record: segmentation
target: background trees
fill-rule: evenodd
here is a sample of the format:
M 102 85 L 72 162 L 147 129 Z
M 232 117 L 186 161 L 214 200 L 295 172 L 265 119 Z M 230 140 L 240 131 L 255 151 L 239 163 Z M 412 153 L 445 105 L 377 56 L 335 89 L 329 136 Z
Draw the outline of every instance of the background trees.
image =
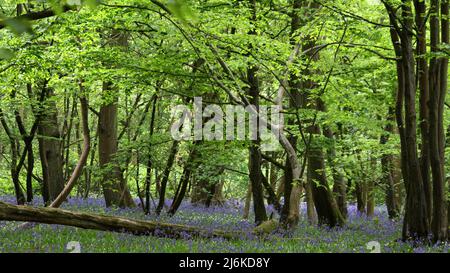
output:
M 372 216 L 376 204 L 385 203 L 392 218 L 405 214 L 403 238 L 426 237 L 432 231 L 435 241 L 446 240 L 448 234 L 445 142 L 448 47 L 448 4 L 447 0 L 419 1 L 172 1 L 103 1 L 98 4 L 82 5 L 66 2 L 30 1 L 26 4 L 11 0 L 3 3 L 0 39 L 0 70 L 2 84 L 0 88 L 1 154 L 0 187 L 5 194 L 14 193 L 19 204 L 28 203 L 38 194 L 49 204 L 56 199 L 82 162 L 84 167 L 71 194 L 82 196 L 102 195 L 108 206 L 130 207 L 139 204 L 146 213 L 176 213 L 182 201 L 188 199 L 199 205 L 219 205 L 227 199 L 252 200 L 255 223 L 259 224 L 270 218 L 271 210 L 266 204 L 273 205 L 276 216 L 284 226 L 295 226 L 299 218 L 299 203 L 306 202 L 309 221 L 329 226 L 344 225 L 348 202 L 357 203 L 360 212 Z M 170 129 L 175 119 L 171 112 L 177 104 L 192 105 L 194 97 L 202 97 L 205 104 L 256 106 L 255 115 L 260 106 L 277 105 L 283 110 L 285 121 L 278 145 L 260 131 L 254 140 L 178 141 L 171 138 Z M 89 119 L 83 120 L 80 98 L 88 101 Z M 85 129 L 89 129 L 89 157 L 81 144 L 87 136 Z M 261 121 L 271 129 L 276 129 L 270 122 Z

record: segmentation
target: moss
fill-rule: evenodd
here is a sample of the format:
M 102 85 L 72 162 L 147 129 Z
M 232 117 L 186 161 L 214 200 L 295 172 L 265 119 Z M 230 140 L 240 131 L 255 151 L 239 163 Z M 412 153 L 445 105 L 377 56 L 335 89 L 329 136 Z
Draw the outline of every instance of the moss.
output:
M 254 228 L 253 232 L 256 234 L 269 234 L 273 232 L 277 229 L 279 224 L 278 223 L 276 220 L 270 219 L 272 220 L 265 221 L 255 228 Z

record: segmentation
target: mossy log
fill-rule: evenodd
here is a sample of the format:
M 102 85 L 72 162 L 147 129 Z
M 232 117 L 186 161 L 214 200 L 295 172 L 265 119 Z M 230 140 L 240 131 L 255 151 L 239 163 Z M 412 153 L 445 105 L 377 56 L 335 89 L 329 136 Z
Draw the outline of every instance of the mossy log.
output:
M 154 221 L 148 221 L 132 219 L 121 217 L 110 216 L 81 212 L 77 212 L 55 208 L 40 208 L 8 204 L 0 201 L 0 221 L 19 221 L 70 226 L 86 229 L 126 233 L 137 235 L 150 235 L 162 237 L 183 238 L 186 236 L 210 238 L 218 237 L 230 240 L 239 238 L 245 234 L 238 232 L 230 232 L 219 230 L 209 230 L 196 227 L 176 224 L 162 223 Z

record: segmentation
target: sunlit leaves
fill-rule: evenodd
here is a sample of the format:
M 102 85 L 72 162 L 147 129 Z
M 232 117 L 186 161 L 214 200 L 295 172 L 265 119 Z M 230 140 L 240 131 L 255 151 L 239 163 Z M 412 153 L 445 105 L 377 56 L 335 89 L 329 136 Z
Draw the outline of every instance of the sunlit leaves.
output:
M 185 0 L 167 0 L 167 8 L 171 11 L 173 15 L 177 17 L 181 20 L 185 22 L 188 21 L 195 21 L 196 17 L 194 12 L 189 6 Z

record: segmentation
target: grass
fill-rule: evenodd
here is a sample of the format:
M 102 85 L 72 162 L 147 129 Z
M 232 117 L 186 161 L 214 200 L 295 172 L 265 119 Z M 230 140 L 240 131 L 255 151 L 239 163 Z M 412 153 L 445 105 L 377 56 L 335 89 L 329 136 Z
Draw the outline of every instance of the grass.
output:
M 32 228 L 17 232 L 13 229 L 19 223 L 7 222 L 0 222 L 0 252 L 71 252 L 66 247 L 69 242 L 73 241 L 80 242 L 81 252 L 95 253 L 99 252 L 116 253 L 126 252 L 149 253 L 212 253 L 216 252 L 225 253 L 239 253 L 243 252 L 260 253 L 351 252 L 371 252 L 367 247 L 367 243 L 373 241 L 379 242 L 381 252 L 450 252 L 449 245 L 421 246 L 414 246 L 408 243 L 397 242 L 401 231 L 401 220 L 392 221 L 388 220 L 384 207 L 377 207 L 374 218 L 369 218 L 358 214 L 354 206 L 350 206 L 347 226 L 341 228 L 329 229 L 308 224 L 307 219 L 302 219 L 298 227 L 287 235 L 274 234 L 264 239 L 251 237 L 230 241 L 219 239 L 204 239 L 192 238 L 188 236 L 184 239 L 163 238 L 87 230 L 70 227 L 40 224 Z M 198 226 L 205 228 L 239 231 L 250 234 L 253 228 L 252 222 L 242 219 L 242 205 L 238 202 L 228 202 L 224 207 L 204 208 L 185 203 L 181 207 L 177 214 L 173 217 L 162 216 L 158 218 L 154 215 L 144 216 L 140 209 L 114 209 L 106 208 L 101 200 L 91 198 L 86 200 L 72 199 L 62 206 L 66 209 L 91 212 L 135 218 Z M 2 196 L 0 200 L 13 203 L 13 198 L 9 196 Z M 39 200 L 33 205 L 40 205 Z

